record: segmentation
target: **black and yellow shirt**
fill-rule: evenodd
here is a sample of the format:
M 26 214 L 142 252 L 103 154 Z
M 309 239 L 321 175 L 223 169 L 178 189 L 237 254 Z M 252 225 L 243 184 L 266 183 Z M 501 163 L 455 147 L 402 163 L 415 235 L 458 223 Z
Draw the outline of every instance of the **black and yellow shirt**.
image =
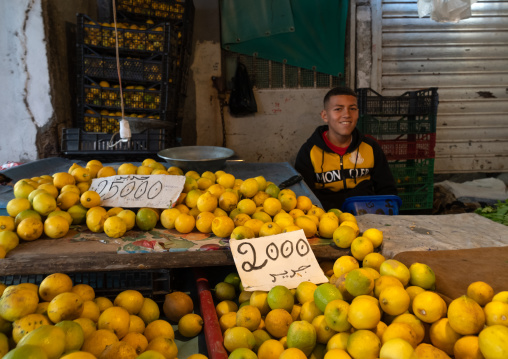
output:
M 301 148 L 296 159 L 295 168 L 303 176 L 306 183 L 313 191 L 321 202 L 325 210 L 332 208 L 340 208 L 347 197 L 355 196 L 397 194 L 396 186 L 385 156 L 380 146 L 374 139 L 364 136 L 355 128 L 352 140 L 345 154 L 341 156 L 328 147 L 323 138 L 323 132 L 328 130 L 328 126 L 324 125 L 317 128 L 313 134 Z

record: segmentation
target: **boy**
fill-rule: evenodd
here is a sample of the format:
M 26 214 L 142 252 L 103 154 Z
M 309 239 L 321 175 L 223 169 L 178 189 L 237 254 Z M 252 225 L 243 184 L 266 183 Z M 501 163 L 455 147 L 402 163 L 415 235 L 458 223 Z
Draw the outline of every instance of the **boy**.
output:
M 301 173 L 305 181 L 321 202 L 325 211 L 334 208 L 340 209 L 346 198 L 354 196 L 381 195 L 396 195 L 397 191 L 395 182 L 382 149 L 376 141 L 363 135 L 356 127 L 359 116 L 356 93 L 351 89 L 343 87 L 338 87 L 330 90 L 324 97 L 324 108 L 321 112 L 321 117 L 326 124 L 318 127 L 312 135 L 301 148 L 296 158 L 295 167 L 297 171 Z

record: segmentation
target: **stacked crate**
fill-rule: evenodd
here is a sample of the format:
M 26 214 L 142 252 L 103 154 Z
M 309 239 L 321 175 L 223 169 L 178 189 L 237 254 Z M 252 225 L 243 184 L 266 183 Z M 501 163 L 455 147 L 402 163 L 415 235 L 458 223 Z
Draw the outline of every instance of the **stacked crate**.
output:
M 361 132 L 376 139 L 388 159 L 390 168 L 397 184 L 398 194 L 402 201 L 401 210 L 416 210 L 432 208 L 433 200 L 433 185 L 436 132 L 436 124 L 438 101 L 437 87 L 416 91 L 409 91 L 399 96 L 383 96 L 369 88 L 362 88 L 357 90 L 360 116 L 358 127 Z
M 193 10 L 192 1 L 172 0 L 119 0 L 117 14 L 119 67 L 116 56 L 116 41 L 114 23 L 97 22 L 85 15 L 77 14 L 77 114 L 74 128 L 62 130 L 62 152 L 66 155 L 77 156 L 86 155 L 103 156 L 123 154 L 133 157 L 136 153 L 140 158 L 155 155 L 159 150 L 176 145 L 179 141 L 186 79 L 190 57 Z M 132 133 L 131 142 L 119 142 L 119 136 L 112 138 L 113 134 L 118 133 L 122 114 L 118 70 L 121 76 L 125 119 L 129 121 Z

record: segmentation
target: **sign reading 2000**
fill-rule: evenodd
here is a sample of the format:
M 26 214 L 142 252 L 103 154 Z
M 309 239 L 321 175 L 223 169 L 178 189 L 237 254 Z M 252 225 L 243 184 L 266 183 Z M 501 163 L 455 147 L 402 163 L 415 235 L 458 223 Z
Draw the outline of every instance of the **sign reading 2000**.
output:
M 116 176 L 93 179 L 90 189 L 96 191 L 101 197 L 101 206 L 120 207 L 141 207 L 164 208 L 170 208 L 177 200 L 183 188 L 185 181 L 185 176 L 153 175 L 118 175 Z

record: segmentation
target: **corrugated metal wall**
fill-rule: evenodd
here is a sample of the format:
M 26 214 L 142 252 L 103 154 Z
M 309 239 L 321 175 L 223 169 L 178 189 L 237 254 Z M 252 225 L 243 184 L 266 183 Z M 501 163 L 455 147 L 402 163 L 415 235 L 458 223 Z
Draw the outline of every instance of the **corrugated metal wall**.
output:
M 382 51 L 377 51 L 374 44 L 373 87 L 382 91 L 383 95 L 399 95 L 408 90 L 431 87 L 439 87 L 440 101 L 437 122 L 437 134 L 435 172 L 445 173 L 460 172 L 508 172 L 508 0 L 480 1 L 472 6 L 472 16 L 457 23 L 438 23 L 428 17 L 418 18 L 417 1 L 401 0 L 372 0 L 373 20 L 373 44 L 382 43 Z

